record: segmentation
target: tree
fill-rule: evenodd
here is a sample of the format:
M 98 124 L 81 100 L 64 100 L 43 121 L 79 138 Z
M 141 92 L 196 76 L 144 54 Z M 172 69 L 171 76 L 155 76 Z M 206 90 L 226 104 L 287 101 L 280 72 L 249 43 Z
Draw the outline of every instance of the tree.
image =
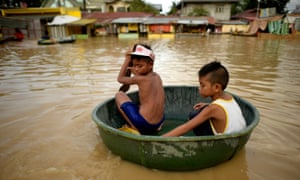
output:
M 151 5 L 147 3 L 146 3 L 142 0 L 132 0 L 130 4 L 130 11 L 133 12 L 146 12 L 155 14 L 159 14 L 159 10 L 158 10 Z
M 21 3 L 22 2 L 27 4 L 27 7 L 40 7 L 43 1 L 46 1 L 44 0 L 0 0 L 0 7 L 5 8 L 19 8 Z
M 166 14 L 171 15 L 176 14 L 178 10 L 177 7 L 177 5 L 175 1 L 174 2 L 173 0 L 172 5 L 169 12 Z
M 260 7 L 263 8 L 275 7 L 277 12 L 277 13 L 282 14 L 286 13 L 285 8 L 286 4 L 290 1 L 288 0 L 262 0 L 260 3 Z
M 189 16 L 208 16 L 209 14 L 209 12 L 202 8 L 197 7 L 193 9 L 194 10 L 187 15 Z
M 286 13 L 285 11 L 285 7 L 289 0 L 260 0 L 260 8 L 268 8 L 275 7 L 277 13 L 282 14 Z M 239 3 L 233 6 L 232 13 L 235 14 L 235 13 L 244 11 L 248 9 L 254 9 L 258 7 L 258 1 L 256 0 L 241 0 Z

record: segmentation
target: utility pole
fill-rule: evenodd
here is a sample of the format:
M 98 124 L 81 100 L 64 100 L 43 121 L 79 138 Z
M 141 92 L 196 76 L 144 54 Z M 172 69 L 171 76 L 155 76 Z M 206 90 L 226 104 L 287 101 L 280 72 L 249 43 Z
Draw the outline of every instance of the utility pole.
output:
M 180 12 L 182 13 L 180 13 L 182 17 L 183 15 L 183 0 L 181 0 L 181 7 Z
M 85 12 L 86 8 L 86 0 L 83 0 L 83 9 Z
M 259 15 L 260 3 L 261 0 L 256 0 L 258 1 L 257 10 L 256 18 L 259 18 Z

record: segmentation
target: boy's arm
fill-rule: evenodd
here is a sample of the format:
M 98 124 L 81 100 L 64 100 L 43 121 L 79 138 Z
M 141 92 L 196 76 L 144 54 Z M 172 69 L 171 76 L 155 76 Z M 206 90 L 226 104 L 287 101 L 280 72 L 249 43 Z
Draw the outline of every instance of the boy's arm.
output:
M 126 54 L 124 63 L 123 64 L 121 67 L 119 74 L 117 79 L 120 83 L 128 85 L 129 84 L 134 84 L 133 78 L 130 77 L 131 72 L 130 74 L 131 69 L 130 71 L 131 61 L 131 55 L 129 53 L 132 51 L 128 51 Z
M 204 103 L 200 102 L 201 103 L 198 103 L 193 106 L 194 110 L 197 110 L 202 108 L 208 105 L 208 103 Z
M 184 134 L 193 129 L 189 124 L 189 122 L 188 122 L 186 123 L 185 123 L 168 132 L 162 135 L 164 137 L 173 137 L 180 136 Z
M 216 109 L 212 106 L 210 105 L 202 111 L 196 116 L 192 119 L 185 123 L 166 133 L 161 136 L 167 137 L 178 136 L 179 136 L 183 135 L 189 131 L 193 130 L 196 127 L 205 121 L 212 117 L 214 117 L 213 115 Z

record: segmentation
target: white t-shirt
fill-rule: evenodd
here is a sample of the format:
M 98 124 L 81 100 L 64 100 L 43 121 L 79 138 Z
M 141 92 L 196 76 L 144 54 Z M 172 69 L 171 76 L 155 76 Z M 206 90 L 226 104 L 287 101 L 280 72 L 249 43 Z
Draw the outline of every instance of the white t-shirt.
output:
M 210 120 L 211 127 L 215 135 L 220 134 L 227 134 L 237 132 L 245 128 L 246 126 L 246 122 L 242 114 L 240 107 L 234 99 L 233 97 L 231 100 L 218 99 L 212 102 L 212 104 L 215 104 L 219 106 L 225 111 L 226 115 L 226 126 L 223 133 L 217 133 L 215 129 L 212 122 Z

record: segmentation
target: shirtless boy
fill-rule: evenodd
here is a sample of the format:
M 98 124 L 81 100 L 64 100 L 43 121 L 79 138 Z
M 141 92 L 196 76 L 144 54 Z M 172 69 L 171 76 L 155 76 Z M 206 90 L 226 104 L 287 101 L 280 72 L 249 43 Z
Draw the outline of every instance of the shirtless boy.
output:
M 133 49 L 128 51 L 126 54 L 125 60 L 122 66 L 118 77 L 118 81 L 124 85 L 130 85 L 135 84 L 138 86 L 139 100 L 139 104 L 135 104 L 127 95 L 124 91 L 120 90 L 115 96 L 116 103 L 121 113 L 128 123 L 130 127 L 137 130 L 142 134 L 153 134 L 157 132 L 162 124 L 164 120 L 164 116 L 165 94 L 161 78 L 157 73 L 153 72 L 153 65 L 155 58 L 155 56 L 152 50 L 149 46 L 141 44 L 136 44 Z M 128 73 L 129 70 L 133 75 L 132 77 Z
M 207 125 L 205 131 L 209 128 L 212 134 L 202 134 L 205 135 L 211 135 L 226 134 L 240 131 L 246 127 L 246 123 L 239 106 L 232 96 L 224 91 L 227 86 L 229 79 L 229 74 L 226 68 L 219 62 L 214 61 L 203 66 L 199 71 L 199 81 L 200 85 L 199 92 L 202 97 L 210 97 L 212 101 L 210 104 L 199 103 L 194 106 L 195 111 L 202 109 L 188 121 L 163 135 L 164 136 L 179 136 L 183 135 L 189 131 L 193 130 L 196 135 L 201 134 L 201 130 L 200 126 L 206 123 Z M 204 109 L 203 107 L 207 105 Z

